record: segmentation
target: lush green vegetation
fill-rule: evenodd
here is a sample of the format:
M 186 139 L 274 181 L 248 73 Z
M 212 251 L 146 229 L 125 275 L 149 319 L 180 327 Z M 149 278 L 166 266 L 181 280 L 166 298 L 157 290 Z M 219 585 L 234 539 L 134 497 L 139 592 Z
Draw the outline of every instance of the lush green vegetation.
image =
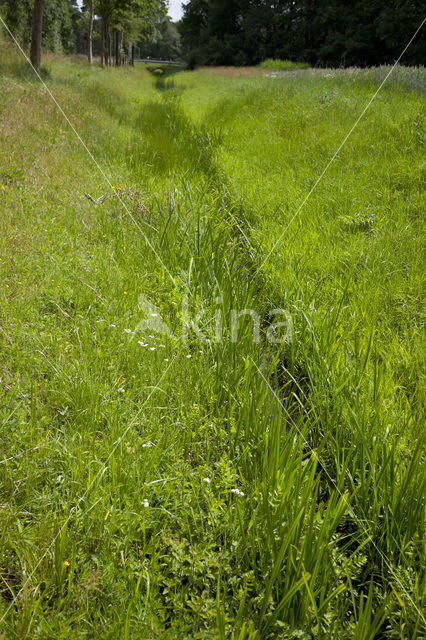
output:
M 421 25 L 425 22 L 423 0 L 408 0 L 390 3 L 386 0 L 371 0 L 367 2 L 348 2 L 342 0 L 189 0 L 183 5 L 184 15 L 178 26 L 182 37 L 182 46 L 190 65 L 254 65 L 268 58 L 307 62 L 316 66 L 363 66 L 393 63 L 403 51 Z M 404 54 L 404 64 L 426 64 L 426 41 L 419 33 Z
M 289 60 L 271 59 L 265 59 L 259 66 L 264 69 L 281 70 L 294 70 L 306 68 L 309 68 L 309 64 L 301 62 L 294 62 Z
M 396 69 L 321 180 L 316 181 L 389 69 L 365 71 L 299 70 L 277 76 L 229 77 L 200 71 L 158 80 L 142 68 L 102 69 L 64 59 L 46 59 L 48 84 L 105 174 L 101 174 L 39 81 L 30 77 L 9 46 L 2 42 L 0 88 L 0 400 L 1 422 L 0 632 L 4 638 L 334 638 L 422 638 L 425 632 L 424 513 L 424 390 L 422 374 L 422 167 L 424 69 Z M 293 340 L 271 345 L 266 338 L 270 309 L 285 308 L 293 318 Z M 203 310 L 198 326 L 210 337 L 222 318 L 222 341 L 202 342 L 193 331 L 182 337 L 182 305 L 186 298 L 193 319 Z M 254 309 L 262 316 L 262 341 L 253 343 L 251 317 L 240 318 L 238 341 L 230 341 L 231 310 Z M 143 295 L 174 333 L 168 337 L 144 328 L 147 308 Z
M 95 13 L 91 40 L 93 54 L 97 56 L 101 54 L 102 35 L 102 21 L 104 21 L 104 32 L 107 62 L 119 65 L 122 55 L 131 58 L 133 45 L 135 56 L 169 59 L 180 59 L 180 51 L 179 36 L 176 27 L 166 15 L 167 9 L 164 0 L 145 2 L 141 0 L 92 0 Z M 42 37 L 43 50 L 59 53 L 67 53 L 88 54 L 88 37 L 91 1 L 79 2 L 75 0 L 45 0 Z M 31 41 L 31 31 L 34 0 L 0 0 L 0 14 L 17 40 L 26 47 Z
M 87 20 L 83 16 L 75 0 L 45 0 L 45 6 L 43 30 L 43 45 L 44 49 L 58 53 L 67 52 L 67 53 L 86 52 L 86 44 Z M 4 19 L 18 41 L 25 44 L 31 42 L 31 31 L 34 0 L 0 0 L 0 16 Z M 99 38 L 94 39 L 99 50 Z

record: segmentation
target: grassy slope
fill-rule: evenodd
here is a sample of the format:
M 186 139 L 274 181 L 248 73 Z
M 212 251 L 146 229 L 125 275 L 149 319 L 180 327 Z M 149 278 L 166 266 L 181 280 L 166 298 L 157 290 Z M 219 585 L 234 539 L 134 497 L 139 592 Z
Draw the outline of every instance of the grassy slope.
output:
M 421 104 L 419 91 L 424 72 L 399 70 L 371 108 L 261 271 L 255 273 L 379 82 L 384 72 L 301 72 L 274 78 L 227 78 L 201 72 L 178 75 L 166 91 L 142 70 L 88 70 L 84 64 L 51 59 L 49 85 L 128 207 L 129 217 L 46 94 L 2 43 L 0 116 L 1 280 L 0 302 L 2 486 L 1 588 L 3 637 L 267 638 L 282 637 L 373 638 L 380 626 L 386 637 L 421 637 L 422 624 L 415 609 L 424 605 L 425 579 L 421 571 L 424 477 L 422 461 L 421 368 Z M 261 372 L 284 387 L 285 410 L 273 410 L 270 390 L 255 366 L 265 360 L 262 346 L 251 344 L 250 321 L 240 327 L 239 343 L 203 344 L 191 334 L 189 342 L 134 331 L 143 314 L 138 299 L 142 293 L 154 302 L 177 336 L 183 295 L 188 293 L 191 311 L 206 308 L 211 330 L 220 307 L 227 332 L 230 309 L 249 307 L 264 312 L 281 305 L 293 313 L 293 344 L 271 350 Z M 84 194 L 109 196 L 102 204 L 93 204 Z

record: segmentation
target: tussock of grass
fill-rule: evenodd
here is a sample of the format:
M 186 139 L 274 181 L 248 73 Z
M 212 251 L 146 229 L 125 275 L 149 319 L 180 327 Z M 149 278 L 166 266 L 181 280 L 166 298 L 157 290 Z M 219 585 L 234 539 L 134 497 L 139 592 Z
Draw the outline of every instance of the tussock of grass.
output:
M 259 64 L 259 68 L 260 67 L 264 69 L 279 70 L 286 70 L 290 71 L 300 69 L 306 69 L 310 67 L 308 63 L 289 61 L 291 60 L 271 59 L 266 59 Z
M 202 72 L 176 74 L 166 92 L 144 69 L 93 69 L 61 59 L 49 58 L 50 87 L 113 184 L 100 175 L 40 85 L 18 73 L 15 53 L 1 43 L 7 54 L 0 79 L 0 434 L 1 442 L 0 613 L 4 637 L 41 638 L 279 638 L 422 638 L 424 626 L 419 611 L 424 610 L 424 451 L 422 365 L 421 159 L 423 127 L 420 88 L 424 71 L 397 69 L 277 247 L 275 243 L 387 70 L 306 71 L 277 77 L 225 77 Z M 270 309 L 285 307 L 293 317 L 293 342 L 270 347 L 265 340 Z M 205 335 L 214 335 L 219 311 L 224 341 L 201 342 L 191 330 L 186 341 L 179 338 L 186 303 Z M 232 309 L 254 308 L 262 316 L 261 343 L 253 343 L 251 317 L 241 318 L 237 343 L 230 342 Z M 151 301 L 174 335 L 158 335 L 141 324 L 146 317 L 141 296 Z

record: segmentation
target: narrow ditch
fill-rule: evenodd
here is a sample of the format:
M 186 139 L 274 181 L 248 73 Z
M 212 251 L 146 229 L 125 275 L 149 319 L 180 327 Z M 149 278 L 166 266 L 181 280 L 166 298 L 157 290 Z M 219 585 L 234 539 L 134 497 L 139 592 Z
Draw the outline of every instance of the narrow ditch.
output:
M 157 134 L 165 134 L 170 140 L 170 147 L 179 149 L 179 167 L 193 163 L 194 156 L 198 156 L 199 161 L 193 170 L 202 175 L 215 199 L 219 204 L 219 211 L 227 223 L 235 248 L 242 259 L 238 263 L 244 265 L 243 273 L 236 273 L 234 277 L 245 279 L 255 285 L 255 291 L 259 297 L 250 301 L 256 303 L 256 309 L 264 319 L 261 325 L 261 361 L 257 364 L 270 385 L 270 410 L 285 414 L 291 425 L 300 415 L 300 407 L 296 415 L 287 409 L 290 395 L 296 395 L 301 404 L 309 394 L 307 377 L 299 363 L 292 362 L 285 350 L 271 344 L 267 339 L 267 334 L 270 324 L 266 319 L 269 309 L 284 307 L 279 303 L 271 304 L 272 293 L 262 272 L 258 272 L 257 249 L 253 244 L 248 227 L 255 218 L 251 211 L 233 198 L 233 185 L 219 166 L 215 158 L 216 151 L 222 143 L 222 135 L 220 131 L 209 131 L 204 124 L 196 125 L 181 108 L 178 92 L 173 81 L 167 78 L 155 78 L 154 82 L 157 89 L 162 93 L 161 102 L 147 104 L 140 119 L 140 125 L 149 130 L 149 136 L 155 146 Z M 273 376 L 267 372 L 274 368 Z

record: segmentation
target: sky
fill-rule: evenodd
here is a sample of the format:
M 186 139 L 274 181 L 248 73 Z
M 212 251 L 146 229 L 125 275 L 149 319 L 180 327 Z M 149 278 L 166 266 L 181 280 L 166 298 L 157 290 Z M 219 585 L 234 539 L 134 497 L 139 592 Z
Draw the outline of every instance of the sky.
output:
M 182 8 L 182 0 L 169 0 L 169 8 L 168 13 L 174 22 L 178 20 L 182 17 L 183 13 Z
M 182 0 L 169 0 L 169 6 L 168 15 L 171 17 L 172 21 L 176 21 L 180 19 L 181 18 L 183 14 L 182 7 Z M 81 7 L 83 0 L 77 0 L 77 4 Z

